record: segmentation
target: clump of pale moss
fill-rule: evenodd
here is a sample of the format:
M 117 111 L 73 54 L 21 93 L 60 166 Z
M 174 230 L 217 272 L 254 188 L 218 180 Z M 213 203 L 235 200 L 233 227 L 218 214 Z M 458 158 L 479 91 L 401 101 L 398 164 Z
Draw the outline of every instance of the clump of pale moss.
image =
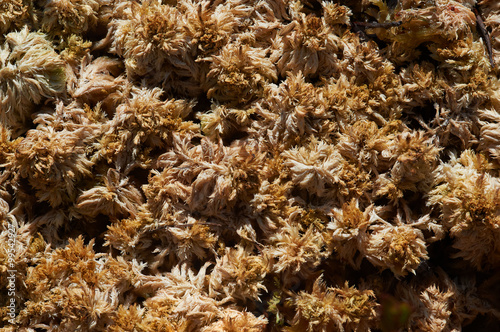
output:
M 470 150 L 465 150 L 458 159 L 454 155 L 450 161 L 441 165 L 437 171 L 436 185 L 430 194 L 429 204 L 436 204 L 440 209 L 444 226 L 449 228 L 449 234 L 454 240 L 453 247 L 459 250 L 454 256 L 461 257 L 479 270 L 496 266 L 500 258 L 500 253 L 497 246 L 500 234 L 498 228 L 500 221 L 500 182 L 498 177 L 491 175 L 494 168 L 482 154 L 476 154 Z
M 139 1 L 11 0 L 0 3 L 0 314 L 2 331 L 282 331 L 425 331 L 494 329 L 500 320 L 498 282 L 500 255 L 500 102 L 498 71 L 500 60 L 500 8 L 495 1 L 454 0 L 346 1 L 341 3 L 287 0 L 145 0 Z M 15 270 L 16 295 L 8 294 L 9 270 Z M 16 301 L 15 318 L 11 318 L 8 304 Z
M 14 133 L 19 134 L 29 128 L 27 124 L 36 106 L 41 104 L 48 99 L 55 99 L 62 96 L 66 89 L 65 63 L 55 51 L 51 43 L 46 38 L 44 34 L 37 32 L 29 32 L 28 27 L 18 32 L 12 32 L 6 35 L 4 44 L 0 48 L 0 102 L 2 123 L 10 128 Z
M 10 30 L 16 29 L 20 27 L 27 22 L 23 21 L 29 18 L 29 6 L 31 1 L 21 0 L 5 0 L 0 5 L 0 33 L 4 34 Z

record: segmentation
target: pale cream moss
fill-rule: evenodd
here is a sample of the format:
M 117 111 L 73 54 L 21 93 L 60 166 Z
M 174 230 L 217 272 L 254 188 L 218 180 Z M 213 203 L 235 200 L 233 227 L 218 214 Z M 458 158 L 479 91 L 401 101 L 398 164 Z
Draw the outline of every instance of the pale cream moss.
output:
M 4 190 L 5 189 L 0 187 L 0 221 L 3 229 L 4 226 L 3 226 L 6 220 L 6 218 L 9 212 L 9 205 L 8 201 L 12 198 L 8 196 L 11 196 Z
M 80 63 L 84 56 L 88 55 L 92 45 L 92 42 L 85 40 L 80 36 L 75 34 L 72 34 L 62 43 L 63 49 L 60 53 L 61 58 L 65 61 L 76 71 Z
M 273 52 L 271 59 L 276 62 L 279 74 L 286 77 L 288 71 L 296 75 L 301 71 L 305 77 L 316 77 L 322 75 L 330 75 L 339 70 L 338 65 L 338 55 L 341 41 L 337 34 L 332 33 L 332 27 L 327 23 L 325 19 L 311 14 L 307 15 L 303 13 L 296 13 L 294 20 L 280 30 L 276 40 L 273 44 Z
M 500 164 L 500 113 L 491 108 L 492 109 L 479 110 L 479 118 L 486 123 L 481 127 L 480 138 L 481 136 L 479 147 L 480 151 L 486 151 L 489 155 L 492 160 L 498 165 Z
M 422 280 L 422 284 L 411 283 L 413 284 L 398 287 L 398 291 L 402 299 L 411 304 L 413 308 L 408 320 L 408 326 L 403 326 L 411 331 L 426 330 L 456 330 L 461 328 L 457 324 L 457 317 L 452 316 L 452 311 L 456 311 L 455 305 L 459 307 L 457 301 L 460 295 L 455 286 L 444 273 L 434 275 L 432 280 Z M 438 276 L 442 279 L 437 279 Z
M 105 178 L 103 178 L 104 186 L 96 186 L 93 188 L 82 192 L 78 197 L 76 201 L 76 212 L 82 215 L 92 218 L 100 214 L 112 216 L 129 216 L 134 217 L 138 214 L 138 209 L 142 203 L 143 199 L 140 191 L 129 183 L 129 179 L 125 177 L 122 178 L 116 170 L 110 168 Z
M 368 171 L 376 174 L 388 170 L 393 162 L 393 156 L 390 151 L 396 134 L 403 129 L 403 125 L 401 121 L 391 121 L 380 129 L 374 121 L 359 120 L 346 127 L 342 128 L 338 136 L 338 140 L 335 147 L 344 158 L 352 162 L 358 163 Z
M 312 84 L 306 82 L 305 78 L 300 71 L 296 75 L 290 73 L 285 80 L 277 86 L 273 84 L 269 85 L 266 90 L 265 97 L 258 102 L 255 108 L 255 113 L 263 119 L 254 125 L 255 131 L 261 136 L 266 137 L 266 139 L 278 152 L 297 144 L 304 144 L 311 140 L 311 136 L 318 136 L 323 138 L 328 141 L 332 133 L 337 129 L 337 125 L 333 120 L 333 116 L 326 111 L 327 107 L 327 102 L 322 96 L 321 89 L 319 89 Z
M 173 144 L 173 133 L 179 133 L 184 137 L 191 138 L 198 132 L 199 127 L 190 121 L 182 121 L 190 114 L 193 105 L 190 101 L 171 99 L 164 101 L 159 98 L 163 92 L 159 89 L 132 89 L 131 99 L 125 99 L 117 108 L 113 118 L 103 128 L 103 135 L 95 145 L 97 152 L 94 156 L 95 161 L 103 159 L 110 163 L 115 163 L 118 170 L 125 170 L 129 171 L 136 166 L 146 167 L 152 164 L 154 149 L 162 149 Z
M 358 120 L 368 120 L 375 121 L 379 126 L 383 126 L 389 121 L 393 121 L 399 119 L 403 108 L 401 103 L 404 99 L 402 97 L 404 91 L 401 84 L 399 77 L 395 74 L 393 65 L 386 65 L 377 73 L 370 74 L 366 77 L 361 76 L 359 77 L 341 72 L 338 78 L 334 76 L 327 79 L 323 79 L 322 89 L 323 99 L 326 106 L 327 113 L 343 125 L 349 125 Z
M 257 317 L 253 314 L 245 310 L 241 311 L 228 308 L 223 311 L 215 322 L 208 326 L 201 329 L 201 332 L 239 332 L 243 331 L 248 332 L 261 332 L 266 331 L 266 327 L 268 326 L 268 321 L 264 315 Z
M 150 315 L 157 319 L 159 318 L 160 322 L 169 321 L 176 327 L 176 331 L 195 331 L 214 322 L 224 309 L 221 305 L 225 302 L 219 302 L 208 296 L 207 289 L 208 278 L 207 269 L 210 264 L 206 262 L 202 267 L 197 270 L 191 269 L 185 264 L 174 266 L 170 271 L 161 276 L 145 276 L 144 290 L 149 290 L 149 292 L 155 294 L 144 302 L 146 309 L 150 311 Z
M 93 249 L 93 240 L 86 246 L 81 237 L 74 240 L 70 239 L 67 246 L 44 254 L 44 257 L 39 258 L 35 267 L 30 267 L 26 276 L 25 282 L 28 293 L 25 304 L 18 314 L 18 321 L 25 326 L 34 328 L 40 324 L 65 326 L 65 328 L 78 329 L 103 329 L 107 319 L 112 316 L 118 306 L 119 294 L 129 289 L 137 282 L 143 267 L 134 262 L 125 262 L 122 258 L 115 259 L 105 254 L 96 254 Z
M 41 112 L 35 113 L 33 117 L 33 123 L 37 125 L 37 129 L 46 131 L 53 130 L 57 131 L 66 130 L 71 131 L 84 130 L 87 134 L 84 139 L 84 143 L 92 142 L 97 134 L 101 131 L 102 124 L 106 122 L 107 119 L 104 113 L 98 105 L 92 109 L 88 106 L 80 107 L 76 101 L 66 105 L 61 101 L 51 110 L 45 109 Z M 91 150 L 88 146 L 85 150 Z
M 328 215 L 323 210 L 314 208 L 297 208 L 293 216 L 297 215 L 297 219 L 294 218 L 293 221 L 300 227 L 301 231 L 307 231 L 308 227 L 313 227 L 321 232 L 325 229 L 326 225 L 330 219 Z
M 477 40 L 471 43 L 467 43 L 464 41 L 460 41 L 453 44 L 446 49 L 434 44 L 428 47 L 431 52 L 433 52 L 433 56 L 439 61 L 445 64 L 443 68 L 447 67 L 460 70 L 469 70 L 474 67 L 477 66 L 488 68 L 490 65 L 489 59 L 485 56 L 487 52 L 484 47 L 482 41 Z
M 426 41 L 436 42 L 436 40 L 440 42 L 472 38 L 472 29 L 475 25 L 475 16 L 471 9 L 463 5 L 457 1 L 449 0 L 437 0 L 433 6 L 431 1 L 424 4 L 423 8 L 411 8 L 403 4 L 401 10 L 395 14 L 395 19 L 400 19 L 403 23 L 400 28 L 393 29 L 397 31 L 394 38 L 400 42 L 410 44 L 414 47 Z M 406 30 L 407 34 L 397 33 Z
M 187 18 L 194 31 L 193 41 L 196 47 L 197 62 L 203 62 L 210 63 L 210 56 L 219 52 L 221 48 L 235 38 L 241 30 L 246 30 L 246 26 L 245 22 L 255 10 L 255 7 L 251 7 L 245 1 L 230 1 L 218 3 L 210 2 L 179 1 L 178 6 Z M 202 81 L 204 77 L 199 77 Z
M 382 267 L 384 269 L 388 268 L 397 276 L 405 276 L 409 272 L 415 273 L 415 271 L 421 263 L 429 258 L 427 254 L 426 243 L 423 234 L 420 230 L 414 228 L 406 225 L 402 225 L 394 226 L 386 225 L 375 228 L 373 233 L 369 236 L 365 251 L 366 257 L 373 265 Z
M 198 77 L 197 66 L 192 56 L 194 32 L 187 19 L 177 7 L 145 2 L 141 5 L 131 1 L 124 10 L 122 9 L 123 15 L 114 20 L 113 24 L 115 28 L 112 49 L 114 53 L 123 57 L 129 79 L 135 81 L 144 79 L 147 84 L 154 86 L 160 85 L 167 91 L 188 91 L 195 94 L 199 92 L 199 87 L 191 81 L 193 77 Z
M 500 261 L 498 248 L 500 107 L 497 70 L 490 66 L 473 8 L 478 8 L 492 37 L 493 60 L 499 63 L 499 7 L 495 1 L 453 0 L 348 1 L 343 3 L 285 0 L 176 1 L 40 0 L 35 3 L 7 0 L 0 7 L 0 29 L 4 34 L 0 55 L 0 271 L 6 272 L 7 223 L 17 223 L 16 267 L 19 277 L 17 326 L 4 330 L 41 329 L 109 331 L 282 331 L 457 330 L 499 318 L 496 267 Z M 55 47 L 39 32 L 13 31 L 26 26 L 47 31 L 59 47 Z M 5 295 L 0 302 L 2 318 L 8 311 Z M 96 242 L 95 251 L 82 238 Z M 3 273 L 0 282 L 2 290 L 7 282 Z M 369 28 L 374 21 L 386 27 Z
M 493 268 L 500 260 L 500 251 L 496 244 L 500 237 L 499 227 L 500 223 L 500 182 L 498 178 L 489 174 L 489 169 L 495 169 L 483 155 L 477 154 L 470 150 L 465 150 L 459 158 L 452 156 L 450 162 L 442 164 L 437 170 L 434 189 L 430 192 L 429 204 L 439 207 L 444 225 L 449 228 L 450 234 L 454 240 L 453 247 L 459 250 L 454 257 L 460 257 L 467 261 L 478 270 Z
M 9 31 L 14 27 L 18 28 L 22 26 L 29 17 L 30 1 L 24 0 L 5 0 L 0 3 L 0 34 L 4 34 Z
M 68 36 L 72 34 L 83 34 L 95 28 L 100 22 L 99 12 L 102 7 L 111 5 L 111 0 L 37 0 L 38 4 L 44 9 L 41 12 L 41 26 L 44 31 L 53 36 Z
M 0 164 L 3 164 L 7 162 L 8 158 L 8 156 L 14 152 L 18 143 L 23 139 L 20 137 L 15 140 L 12 139 L 12 135 L 10 130 L 6 127 L 5 127 L 3 123 L 0 123 Z
M 385 57 L 383 52 L 374 41 L 369 40 L 365 42 L 360 35 L 351 31 L 347 31 L 342 34 L 341 44 L 342 46 L 342 58 L 339 66 L 343 69 L 339 70 L 339 74 L 354 75 L 357 84 L 363 83 L 366 84 L 375 83 L 374 87 L 378 87 L 378 90 L 386 96 L 386 102 L 390 105 L 397 105 L 400 96 L 395 93 L 394 89 L 399 84 L 397 76 L 394 72 L 394 64 Z M 331 75 L 337 78 L 338 75 Z M 373 96 L 377 97 L 376 92 Z M 381 83 L 385 86 L 380 86 Z M 376 84 L 378 80 L 380 83 Z
M 359 269 L 364 256 L 365 249 L 368 244 L 369 234 L 369 228 L 373 222 L 372 215 L 373 207 L 371 206 L 364 211 L 360 211 L 358 202 L 353 199 L 348 203 L 344 203 L 341 209 L 335 209 L 333 219 L 327 226 L 328 231 L 327 240 L 329 246 L 337 254 L 341 261 L 347 262 L 356 269 Z
M 108 327 L 108 330 L 112 332 L 122 332 L 134 330 L 141 331 L 164 331 L 169 332 L 188 331 L 193 328 L 193 323 L 184 319 L 176 318 L 169 318 L 169 311 L 164 309 L 168 306 L 162 306 L 153 310 L 147 310 L 150 308 L 133 305 L 128 307 L 120 306 L 113 318 L 114 324 Z M 254 332 L 265 331 L 268 320 L 263 316 L 258 317 L 247 311 L 243 311 L 227 308 L 219 312 L 213 322 L 209 325 L 202 327 L 200 331 L 205 332 L 241 332 L 239 331 Z
M 177 211 L 168 215 L 162 220 L 154 219 L 151 213 L 147 210 L 147 206 L 143 205 L 139 209 L 137 216 L 133 218 L 123 219 L 109 226 L 109 231 L 105 234 L 106 245 L 121 251 L 122 255 L 129 257 L 135 257 L 147 262 L 150 270 L 155 271 L 159 268 L 176 264 L 180 262 L 188 262 L 196 258 L 205 259 L 214 255 L 216 246 L 221 244 L 217 234 L 210 226 L 219 224 L 206 223 L 204 218 L 196 219 L 185 212 Z M 160 241 L 162 245 L 162 250 L 156 250 L 155 241 Z
M 135 250 L 136 246 L 139 242 L 146 231 L 145 231 L 149 225 L 153 224 L 154 220 L 149 212 L 141 205 L 138 209 L 138 213 L 136 217 L 118 220 L 107 228 L 108 230 L 105 235 L 105 245 L 120 251 L 123 256 L 127 256 L 132 254 L 136 257 L 140 256 Z M 143 246 L 147 248 L 147 245 Z
M 349 7 L 337 4 L 337 3 L 326 2 L 322 2 L 322 8 L 324 12 L 325 23 L 331 26 L 335 24 L 342 24 L 346 25 L 350 24 L 352 14 L 352 10 Z
M 31 227 L 23 222 L 21 218 L 16 217 L 14 213 L 9 210 L 8 202 L 0 197 L 0 286 L 5 292 L 0 301 L 0 312 L 3 316 L 0 320 L 5 326 L 7 321 L 10 317 L 5 314 L 10 311 L 7 307 L 9 304 L 8 288 L 12 288 L 10 284 L 12 281 L 11 277 L 15 275 L 15 299 L 25 298 L 27 294 L 25 286 L 18 281 L 18 277 L 26 275 L 29 268 L 43 253 L 46 249 L 46 243 L 40 234 L 31 235 Z M 12 234 L 16 235 L 16 241 L 13 242 Z M 7 198 L 4 191 L 2 196 Z M 14 274 L 10 271 L 16 271 Z
M 33 219 L 31 226 L 33 229 L 37 229 L 43 238 L 48 243 L 61 243 L 65 241 L 59 234 L 64 230 L 66 230 L 68 225 L 70 224 L 70 218 L 69 214 L 65 209 L 57 208 L 53 208 L 47 212 L 38 216 Z M 26 210 L 31 207 L 26 203 Z
M 217 216 L 222 217 L 224 211 L 233 209 L 239 201 L 247 203 L 258 189 L 258 174 L 262 169 L 265 155 L 261 152 L 257 142 L 248 142 L 244 144 L 236 142 L 228 148 L 203 138 L 200 145 L 195 146 L 186 140 L 174 135 L 174 145 L 172 150 L 159 157 L 158 166 L 164 169 L 160 171 L 153 171 L 149 184 L 143 187 L 146 196 L 153 215 L 161 220 L 167 215 L 173 206 L 198 212 L 205 216 Z
M 406 103 L 409 107 L 422 107 L 431 101 L 439 100 L 444 93 L 444 88 L 438 78 L 436 68 L 432 63 L 425 61 L 417 63 L 413 63 L 406 67 L 402 68 L 400 75 Z
M 241 301 L 244 303 L 253 300 L 259 301 L 259 295 L 267 291 L 264 285 L 264 281 L 269 270 L 269 265 L 266 258 L 261 255 L 253 255 L 243 247 L 239 246 L 235 248 L 226 248 L 223 256 L 217 259 L 210 278 L 210 295 L 216 298 L 225 299 L 237 302 Z
M 41 201 L 46 201 L 54 208 L 74 201 L 79 190 L 77 186 L 78 181 L 90 176 L 93 163 L 86 158 L 84 140 L 90 133 L 85 127 L 74 131 L 62 130 L 57 132 L 51 128 L 39 130 L 30 130 L 17 147 L 16 152 L 9 156 L 8 168 L 17 174 L 17 180 L 26 179 L 35 192 L 36 197 Z
M 284 26 L 285 20 L 290 19 L 289 10 L 289 4 L 293 1 L 285 0 L 278 0 L 274 1 L 252 1 L 248 17 L 244 23 L 251 22 L 253 23 L 251 25 L 243 24 L 242 26 L 241 33 L 236 36 L 243 42 L 255 47 L 259 47 L 265 49 L 272 48 L 280 29 Z M 241 1 L 246 4 L 249 2 Z
M 321 233 L 311 226 L 305 232 L 301 232 L 298 226 L 291 225 L 287 225 L 278 233 L 276 233 L 269 238 L 268 244 L 263 251 L 270 259 L 272 272 L 279 273 L 282 277 L 283 284 L 290 287 L 299 280 L 307 280 L 313 276 L 316 268 L 327 255 L 327 253 L 324 249 L 325 242 Z
M 255 38 L 253 34 L 246 31 L 248 26 L 247 21 L 256 8 L 243 1 L 229 1 L 220 3 L 208 2 L 179 1 L 177 7 L 182 13 L 190 27 L 190 32 L 192 36 L 190 54 L 194 60 L 191 70 L 193 71 L 193 87 L 201 86 L 204 92 L 209 92 L 209 97 L 227 95 L 226 89 L 231 90 L 229 94 L 239 89 L 229 85 L 229 81 L 235 84 L 245 84 L 242 80 L 238 83 L 236 79 L 228 77 L 233 74 L 229 74 L 218 78 L 218 73 L 224 75 L 223 72 L 238 70 L 237 59 L 231 60 L 231 68 L 227 68 L 227 63 L 221 63 L 221 57 L 227 59 L 227 51 L 222 51 L 228 44 L 238 39 L 242 32 L 251 39 Z M 243 52 L 242 61 L 247 65 L 253 61 L 245 58 L 251 55 Z M 245 74 L 243 79 L 250 79 L 252 74 Z M 260 70 L 257 65 L 256 70 Z
M 333 220 L 328 224 L 327 243 L 341 261 L 347 261 L 354 269 L 359 269 L 364 257 L 375 266 L 391 270 L 397 278 L 404 276 L 409 272 L 416 273 L 416 269 L 429 258 L 426 244 L 443 238 L 444 234 L 443 229 L 427 216 L 423 217 L 409 225 L 403 224 L 399 216 L 395 221 L 395 225 L 387 223 L 376 214 L 377 208 L 372 205 L 361 211 L 357 201 L 353 200 L 349 203 L 345 203 L 341 209 L 333 209 Z M 421 229 L 426 229 L 435 233 L 434 237 L 425 237 Z
M 175 332 L 179 330 L 176 324 L 170 319 L 168 315 L 164 315 L 164 312 L 160 310 L 158 311 L 149 310 L 139 305 L 134 304 L 129 306 L 121 305 L 118 308 L 113 314 L 112 318 L 113 324 L 107 327 L 107 330 L 111 332 L 121 332 L 137 330 L 138 331 L 156 331 Z
M 441 73 L 440 81 L 446 92 L 445 96 L 447 105 L 445 109 L 449 109 L 450 115 L 456 116 L 472 123 L 474 130 L 469 130 L 473 133 L 477 131 L 475 122 L 475 118 L 465 115 L 460 114 L 471 108 L 475 110 L 477 106 L 486 103 L 490 97 L 488 92 L 493 88 L 491 87 L 492 81 L 489 79 L 490 71 L 486 66 L 477 65 L 468 70 L 463 70 L 459 71 L 455 69 L 443 70 Z
M 244 103 L 256 98 L 263 96 L 265 86 L 272 82 L 277 81 L 277 74 L 276 69 L 273 63 L 266 55 L 266 50 L 258 48 L 254 48 L 247 45 L 236 42 L 224 46 L 220 52 L 210 58 L 211 63 L 205 86 L 208 98 L 214 98 L 220 101 L 230 101 L 240 103 Z
M 405 131 L 397 135 L 386 152 L 391 156 L 392 166 L 390 171 L 378 177 L 376 184 L 376 195 L 381 195 L 386 196 L 394 201 L 401 199 L 406 191 L 417 192 L 427 192 L 430 188 L 433 178 L 433 171 L 437 166 L 438 156 L 440 149 L 435 146 L 433 139 L 425 136 L 424 132 L 420 131 L 416 132 L 409 132 Z
M 319 277 L 314 284 L 312 291 L 310 293 L 303 291 L 289 299 L 287 301 L 296 311 L 290 327 L 283 329 L 286 331 L 319 331 L 323 332 L 336 330 L 343 331 L 367 331 L 376 324 L 376 311 L 377 305 L 373 291 L 369 290 L 359 290 L 354 287 L 349 287 L 347 283 L 342 287 L 327 287 Z
M 258 227 L 266 234 L 271 234 L 276 231 L 279 227 L 285 223 L 285 219 L 297 211 L 299 207 L 293 207 L 288 204 L 288 200 L 292 189 L 292 182 L 283 182 L 278 178 L 271 183 L 267 180 L 262 181 L 258 191 L 254 196 L 250 202 L 252 213 L 256 219 Z M 281 165 L 281 161 L 279 158 L 276 163 Z
M 403 1 L 391 11 L 383 1 L 374 1 L 380 10 L 375 16 L 381 23 L 387 20 L 402 21 L 402 25 L 388 29 L 375 28 L 371 30 L 380 38 L 393 43 L 388 50 L 391 57 L 397 62 L 413 61 L 420 53 L 414 50 L 419 45 L 427 43 L 428 48 L 434 57 L 446 63 L 462 65 L 471 64 L 476 54 L 487 62 L 483 49 L 472 52 L 473 42 L 473 33 L 476 23 L 476 18 L 470 7 L 453 0 L 439 0 L 437 1 L 422 1 L 417 4 L 412 1 Z
M 0 103 L 1 109 L 0 113 L 2 122 L 8 126 L 17 136 L 27 129 L 26 123 L 30 118 L 35 106 L 40 104 L 47 99 L 56 99 L 64 94 L 66 85 L 65 64 L 42 33 L 34 32 L 30 33 L 27 27 L 19 32 L 12 32 L 7 35 L 4 45 L 0 47 Z
M 317 196 L 335 200 L 341 203 L 352 197 L 358 197 L 370 189 L 372 185 L 370 175 L 355 164 L 351 164 L 341 156 L 334 146 L 321 141 L 312 141 L 309 145 L 285 151 L 283 154 L 284 160 L 284 165 L 289 168 L 292 182 L 300 188 L 304 189 L 308 192 Z
M 239 109 L 216 103 L 212 103 L 210 112 L 208 112 L 198 115 L 198 117 L 201 121 L 201 128 L 204 134 L 212 139 L 227 138 L 236 133 L 244 131 L 252 123 L 252 119 L 249 117 L 254 113 L 253 109 Z
M 218 239 L 216 234 L 212 232 L 209 226 L 192 218 L 187 218 L 187 224 L 183 225 L 179 223 L 178 227 L 174 226 L 168 229 L 169 236 L 168 238 L 172 248 L 171 248 L 170 252 L 175 254 L 181 262 L 191 261 L 196 257 L 204 260 L 210 253 L 214 253 L 214 248 Z
M 102 56 L 94 59 L 87 53 L 82 56 L 77 66 L 78 70 L 75 75 L 68 84 L 68 91 L 75 101 L 81 104 L 94 105 L 99 103 L 104 110 L 109 114 L 114 114 L 118 105 L 130 97 L 128 93 L 132 90 L 132 86 L 121 73 L 123 65 L 121 61 Z
M 325 82 L 322 88 L 325 102 L 327 106 L 327 110 L 336 121 L 346 125 L 356 120 L 366 118 L 365 112 L 369 107 L 370 91 L 366 85 L 357 85 L 355 77 L 348 76 L 343 73 L 342 72 L 338 78 L 331 78 Z

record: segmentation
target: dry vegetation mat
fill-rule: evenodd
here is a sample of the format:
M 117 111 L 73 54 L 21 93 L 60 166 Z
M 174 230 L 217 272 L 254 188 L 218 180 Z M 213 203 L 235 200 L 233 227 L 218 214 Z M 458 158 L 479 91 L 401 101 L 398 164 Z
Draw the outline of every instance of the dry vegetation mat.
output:
M 353 1 L 277 0 L 1 0 L 0 13 L 0 331 L 205 331 L 385 331 L 496 331 L 500 323 L 500 37 L 500 2 L 496 0 L 359 0 Z

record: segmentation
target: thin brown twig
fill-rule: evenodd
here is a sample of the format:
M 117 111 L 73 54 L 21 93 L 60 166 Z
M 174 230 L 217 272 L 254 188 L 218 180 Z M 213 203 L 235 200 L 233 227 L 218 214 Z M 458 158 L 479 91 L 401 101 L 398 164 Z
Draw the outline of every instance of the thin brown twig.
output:
M 491 42 L 488 31 L 487 30 L 484 24 L 484 22 L 481 16 L 476 8 L 473 8 L 476 18 L 476 22 L 479 32 L 480 35 L 484 41 L 485 42 L 489 58 L 490 63 L 493 68 L 495 67 L 495 64 L 493 59 Z

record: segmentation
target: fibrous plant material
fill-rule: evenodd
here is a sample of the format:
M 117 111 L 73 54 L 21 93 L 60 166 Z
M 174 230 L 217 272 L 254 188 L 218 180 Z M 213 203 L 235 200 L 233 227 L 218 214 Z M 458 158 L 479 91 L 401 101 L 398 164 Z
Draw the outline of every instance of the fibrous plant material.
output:
M 456 256 L 468 261 L 479 270 L 497 265 L 500 258 L 497 245 L 499 233 L 497 227 L 500 220 L 500 183 L 497 177 L 492 176 L 488 161 L 480 154 L 476 155 L 470 150 L 466 150 L 461 154 L 460 158 L 452 157 L 451 161 L 441 166 L 437 171 L 439 175 L 436 181 L 437 185 L 431 193 L 429 203 L 438 204 L 442 212 L 443 223 L 449 230 L 451 237 L 455 239 L 453 246 L 458 249 Z
M 266 57 L 266 50 L 238 43 L 239 44 L 229 44 L 222 48 L 219 54 L 210 59 L 211 63 L 206 85 L 208 89 L 207 93 L 207 97 L 216 99 L 222 101 L 232 101 L 235 99 L 239 102 L 246 102 L 257 97 L 262 96 L 264 87 L 270 83 L 277 80 L 277 75 L 275 67 L 269 58 Z
M 98 11 L 101 6 L 109 3 L 109 0 L 92 0 L 88 1 L 76 0 L 56 0 L 54 1 L 40 0 L 38 1 L 43 9 L 41 23 L 42 29 L 50 34 L 58 35 L 83 34 L 93 27 L 97 26 L 98 20 Z
M 10 161 L 6 166 L 8 170 L 15 173 L 18 180 L 26 179 L 32 188 L 39 201 L 47 201 L 53 208 L 65 203 L 73 203 L 78 191 L 76 182 L 91 174 L 92 162 L 85 157 L 84 139 L 88 132 L 84 127 L 74 131 L 63 130 L 57 131 L 49 127 L 48 130 L 30 130 L 22 141 L 18 144 L 15 152 L 9 157 Z
M 349 287 L 347 283 L 337 288 L 326 288 L 319 277 L 315 282 L 311 293 L 303 292 L 289 300 L 290 304 L 296 308 L 296 313 L 291 327 L 284 330 L 289 331 L 316 331 L 345 330 L 350 331 L 363 330 L 367 330 L 376 316 L 377 305 L 374 300 L 374 294 L 371 290 L 360 291 L 353 287 Z
M 500 209 L 500 6 L 494 0 L 404 0 L 324 1 L 302 0 L 5 0 L 0 7 L 0 331 L 340 331 L 430 331 L 493 330 L 499 325 Z
M 5 43 L 0 48 L 0 102 L 2 123 L 10 127 L 18 135 L 27 129 L 27 123 L 36 105 L 40 105 L 46 99 L 54 99 L 64 94 L 66 81 L 65 72 L 65 65 L 43 33 L 31 32 L 26 27 L 18 32 L 12 32 L 4 36 Z
M 30 2 L 21 0 L 5 0 L 0 5 L 0 33 L 4 34 L 10 30 L 14 27 L 19 28 L 24 24 L 23 20 L 27 19 L 29 16 L 29 7 Z

